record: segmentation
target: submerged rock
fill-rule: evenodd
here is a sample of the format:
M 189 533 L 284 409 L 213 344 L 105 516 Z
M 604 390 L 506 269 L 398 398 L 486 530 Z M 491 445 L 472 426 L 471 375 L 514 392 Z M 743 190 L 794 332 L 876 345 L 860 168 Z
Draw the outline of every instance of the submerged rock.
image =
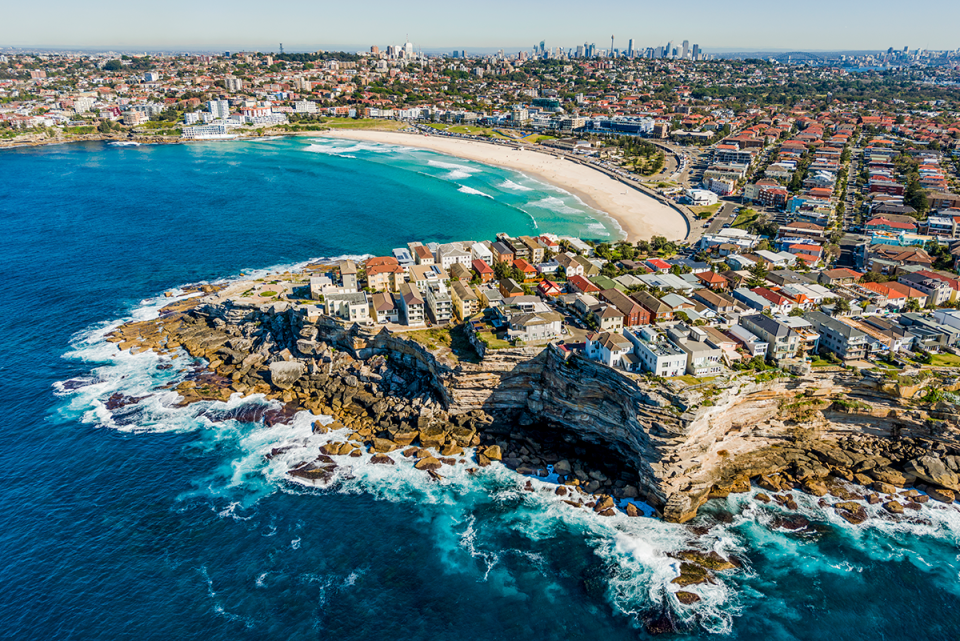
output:
M 686 591 L 679 591 L 674 594 L 682 605 L 690 605 L 695 603 L 701 600 L 700 596 L 694 593 Z

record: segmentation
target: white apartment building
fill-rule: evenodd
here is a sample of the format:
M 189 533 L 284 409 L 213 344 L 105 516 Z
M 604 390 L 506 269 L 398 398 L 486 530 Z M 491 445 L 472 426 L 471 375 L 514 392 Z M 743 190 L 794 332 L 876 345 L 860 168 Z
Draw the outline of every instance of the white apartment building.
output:
M 437 253 L 440 265 L 444 271 L 448 271 L 456 262 L 464 265 L 469 268 L 472 263 L 472 253 L 465 251 L 460 243 L 441 244 Z
M 489 265 L 493 265 L 494 261 L 492 253 L 487 245 L 478 242 L 473 244 L 471 247 L 471 254 L 474 259 L 478 259 L 485 262 Z
M 228 117 L 230 109 L 229 101 L 225 100 L 212 100 L 207 102 L 208 111 L 213 115 L 215 119 L 224 119 Z
M 670 377 L 683 375 L 686 369 L 687 359 L 686 353 L 668 340 L 666 336 L 651 327 L 645 327 L 638 331 L 625 330 L 624 335 L 633 345 L 634 351 L 644 372 L 650 372 L 657 376 L 664 377 Z
M 347 321 L 368 324 L 372 322 L 369 310 L 369 303 L 366 293 L 362 292 L 352 293 L 330 294 L 325 296 L 326 313 L 331 316 L 336 316 Z
M 431 317 L 434 322 L 440 324 L 451 320 L 453 313 L 453 303 L 448 289 L 443 281 L 438 280 L 434 281 L 429 281 L 424 291 L 424 298 Z
M 310 114 L 317 113 L 317 105 L 315 102 L 307 101 L 294 101 L 294 112 L 300 114 Z
M 74 111 L 78 114 L 89 112 L 93 107 L 96 101 L 95 98 L 84 96 L 80 96 L 74 100 Z

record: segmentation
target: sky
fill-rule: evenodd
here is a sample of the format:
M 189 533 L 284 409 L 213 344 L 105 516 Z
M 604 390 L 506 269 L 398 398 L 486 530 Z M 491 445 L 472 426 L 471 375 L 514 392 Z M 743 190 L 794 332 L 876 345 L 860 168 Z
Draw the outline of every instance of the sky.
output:
M 569 47 L 591 41 L 601 48 L 609 47 L 611 34 L 616 36 L 615 46 L 624 50 L 630 37 L 638 48 L 686 40 L 707 50 L 828 51 L 898 48 L 953 49 L 960 47 L 960 1 L 932 0 L 913 6 L 891 0 L 875 0 L 867 4 L 841 0 L 811 0 L 791 3 L 750 0 L 663 2 L 653 3 L 634 0 L 523 2 L 515 0 L 493 0 L 471 5 L 439 0 L 366 0 L 362 2 L 290 0 L 279 3 L 245 0 L 218 3 L 172 0 L 162 3 L 97 0 L 77 4 L 75 0 L 45 0 L 41 13 L 29 2 L 7 2 L 0 23 L 0 46 L 125 49 L 240 50 L 276 51 L 282 41 L 285 51 L 312 51 L 320 48 L 348 50 L 403 43 L 407 38 L 423 51 L 503 48 L 508 52 L 527 50 L 543 39 L 549 47 Z

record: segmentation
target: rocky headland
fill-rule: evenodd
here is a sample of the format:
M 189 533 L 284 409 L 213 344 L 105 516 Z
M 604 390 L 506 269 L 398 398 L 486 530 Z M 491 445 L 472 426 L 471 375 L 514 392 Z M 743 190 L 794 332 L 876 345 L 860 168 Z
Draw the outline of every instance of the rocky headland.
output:
M 957 409 L 943 393 L 960 388 L 956 372 L 941 370 L 888 372 L 825 368 L 802 374 L 745 372 L 695 385 L 624 373 L 553 346 L 487 350 L 484 356 L 382 328 L 345 324 L 292 294 L 298 275 L 285 274 L 292 284 L 289 295 L 248 281 L 222 287 L 204 286 L 197 296 L 168 305 L 158 319 L 122 325 L 107 338 L 123 350 L 152 350 L 173 358 L 185 351 L 195 360 L 190 374 L 175 386 L 183 404 L 257 394 L 279 401 L 283 409 L 237 418 L 277 423 L 302 410 L 334 417 L 334 424 L 315 423 L 315 431 L 347 430 L 347 438 L 325 445 L 315 459 L 303 461 L 288 473 L 298 481 L 322 485 L 333 477 L 340 457 L 373 454 L 372 463 L 395 464 L 390 452 L 416 459 L 416 468 L 441 479 L 444 466 L 462 463 L 479 467 L 498 461 L 524 475 L 559 475 L 556 493 L 572 506 L 612 517 L 618 509 L 637 516 L 636 506 L 622 499 L 637 499 L 655 507 L 666 521 L 689 522 L 707 500 L 762 487 L 758 499 L 796 510 L 795 491 L 811 494 L 852 524 L 867 519 L 861 502 L 882 503 L 889 518 L 912 518 L 925 501 L 953 503 L 960 488 L 960 447 Z M 685 560 L 687 582 L 713 571 L 706 562 Z M 110 399 L 117 407 L 138 399 Z

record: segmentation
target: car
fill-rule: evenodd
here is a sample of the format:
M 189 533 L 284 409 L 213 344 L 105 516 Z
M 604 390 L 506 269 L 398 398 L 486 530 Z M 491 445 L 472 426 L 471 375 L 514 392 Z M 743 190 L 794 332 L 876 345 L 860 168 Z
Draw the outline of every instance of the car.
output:
M 729 223 L 727 223 L 722 226 L 723 229 L 731 228 L 731 224 Z

